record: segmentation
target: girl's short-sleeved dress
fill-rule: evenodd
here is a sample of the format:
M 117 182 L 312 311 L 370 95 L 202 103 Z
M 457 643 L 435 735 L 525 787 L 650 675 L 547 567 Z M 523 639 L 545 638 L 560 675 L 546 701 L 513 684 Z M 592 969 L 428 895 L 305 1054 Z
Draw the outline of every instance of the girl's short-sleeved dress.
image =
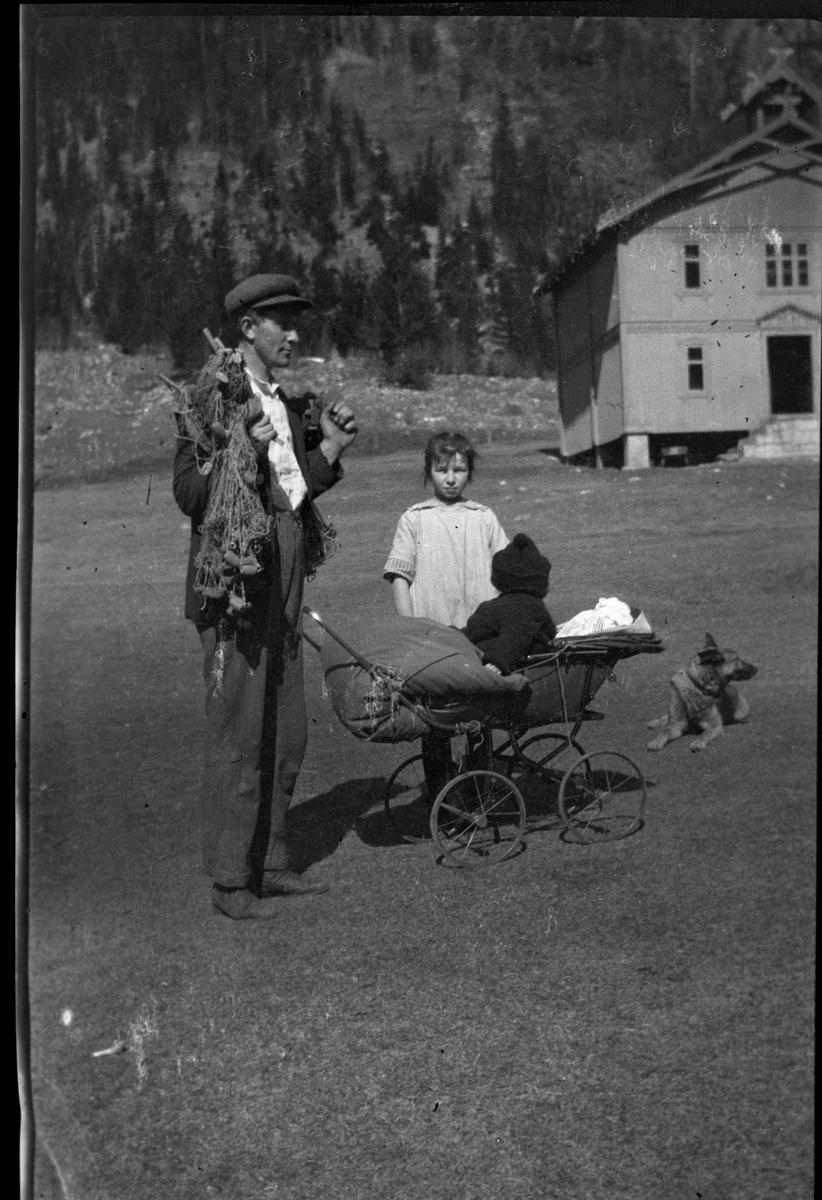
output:
M 496 516 L 490 508 L 469 500 L 447 505 L 432 498 L 408 509 L 400 518 L 389 557 L 384 568 L 383 576 L 401 576 L 409 581 L 413 615 L 462 628 L 479 604 L 498 595 L 490 580 L 492 556 L 509 542 Z

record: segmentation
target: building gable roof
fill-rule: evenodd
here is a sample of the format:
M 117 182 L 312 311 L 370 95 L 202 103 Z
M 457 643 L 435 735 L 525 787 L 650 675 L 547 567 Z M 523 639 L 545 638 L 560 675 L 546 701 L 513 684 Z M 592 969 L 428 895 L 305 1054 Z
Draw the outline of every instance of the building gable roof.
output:
M 660 188 L 614 214 L 609 214 L 597 223 L 596 232 L 600 233 L 614 226 L 623 224 L 633 216 L 653 207 L 657 202 L 680 192 L 687 192 L 703 184 L 721 180 L 725 182 L 734 175 L 753 166 L 760 165 L 775 176 L 787 173 L 793 173 L 812 162 L 822 166 L 822 132 L 793 115 L 787 115 L 776 119 L 761 129 L 755 130 L 669 182 Z
M 778 106 L 782 111 L 779 115 L 647 195 L 615 212 L 606 214 L 536 290 L 537 294 L 552 290 L 583 260 L 603 243 L 623 232 L 649 223 L 661 206 L 681 195 L 683 206 L 717 184 L 727 185 L 736 176 L 755 167 L 762 168 L 764 181 L 782 176 L 806 173 L 810 164 L 822 167 L 822 131 L 797 115 L 795 101 L 789 97 Z M 760 80 L 743 105 L 752 104 L 769 82 L 787 77 L 788 69 L 777 64 L 764 80 Z M 809 86 L 791 73 L 791 77 L 809 94 Z M 822 102 L 822 95 L 814 90 Z

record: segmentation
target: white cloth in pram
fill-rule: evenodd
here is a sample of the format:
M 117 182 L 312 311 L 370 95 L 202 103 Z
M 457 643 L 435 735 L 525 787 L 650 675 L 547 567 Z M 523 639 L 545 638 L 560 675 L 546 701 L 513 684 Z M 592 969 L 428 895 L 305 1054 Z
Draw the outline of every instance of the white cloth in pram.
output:
M 650 625 L 642 612 L 615 597 L 599 599 L 594 609 L 583 611 L 557 627 L 556 638 L 576 637 L 600 633 L 613 629 L 630 629 L 634 632 L 652 633 Z

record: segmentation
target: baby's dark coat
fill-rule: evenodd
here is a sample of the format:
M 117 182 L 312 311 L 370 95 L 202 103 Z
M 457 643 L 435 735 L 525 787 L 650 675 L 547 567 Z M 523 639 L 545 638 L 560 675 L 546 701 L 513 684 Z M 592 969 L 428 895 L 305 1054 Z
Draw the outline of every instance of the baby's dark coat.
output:
M 549 650 L 556 633 L 556 626 L 543 601 L 535 596 L 524 592 L 507 592 L 492 600 L 483 602 L 472 615 L 463 631 L 472 643 L 482 650 L 484 661 L 493 664 L 506 674 L 521 664 L 526 656 Z

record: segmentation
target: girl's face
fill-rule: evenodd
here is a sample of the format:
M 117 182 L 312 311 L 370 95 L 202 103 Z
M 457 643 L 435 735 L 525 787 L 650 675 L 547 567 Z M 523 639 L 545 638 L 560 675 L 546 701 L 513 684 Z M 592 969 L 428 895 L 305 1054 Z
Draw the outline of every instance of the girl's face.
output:
M 438 461 L 431 469 L 431 478 L 435 495 L 439 500 L 445 503 L 454 503 L 459 500 L 468 482 L 469 474 L 468 462 L 463 454 L 455 454 L 450 459 Z

